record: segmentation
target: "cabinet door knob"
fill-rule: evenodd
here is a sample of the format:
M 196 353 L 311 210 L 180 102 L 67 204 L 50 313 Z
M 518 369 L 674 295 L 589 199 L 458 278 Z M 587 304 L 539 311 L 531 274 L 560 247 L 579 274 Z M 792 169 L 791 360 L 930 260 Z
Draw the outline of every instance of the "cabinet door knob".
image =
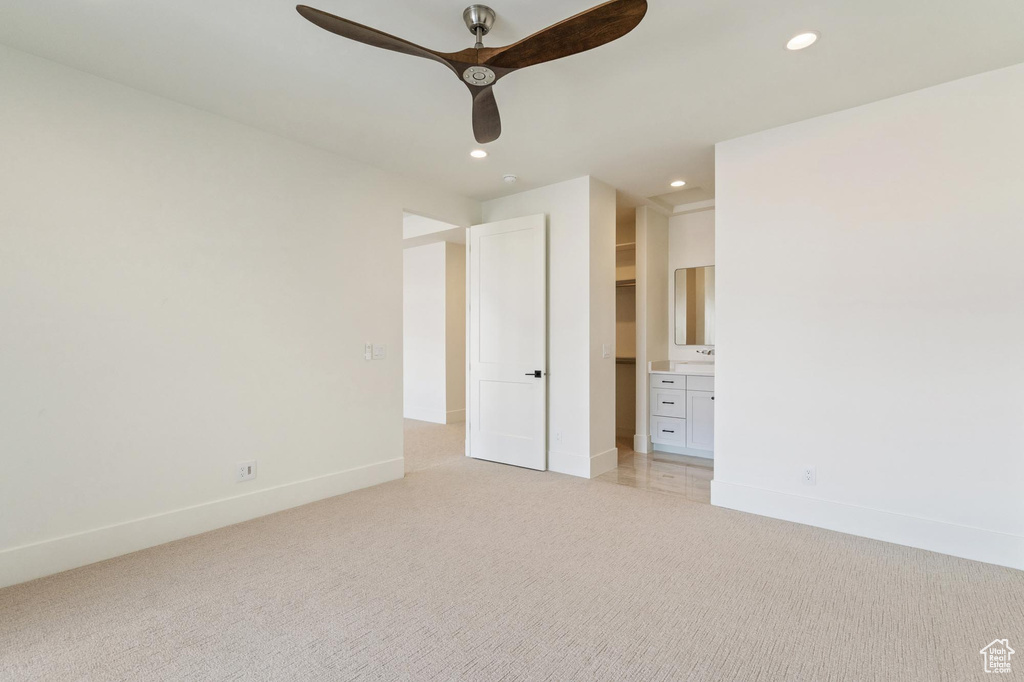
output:
M 713 395 L 711 398 L 712 402 L 713 400 L 714 402 L 715 398 Z

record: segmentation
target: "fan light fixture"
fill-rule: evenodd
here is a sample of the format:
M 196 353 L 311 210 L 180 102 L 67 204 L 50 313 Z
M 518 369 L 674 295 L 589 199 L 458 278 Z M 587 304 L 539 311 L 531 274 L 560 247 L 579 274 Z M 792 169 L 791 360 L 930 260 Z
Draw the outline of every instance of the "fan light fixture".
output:
M 786 46 L 789 50 L 794 51 L 801 50 L 811 46 L 818 40 L 819 35 L 815 32 L 806 32 L 797 35 L 790 39 Z

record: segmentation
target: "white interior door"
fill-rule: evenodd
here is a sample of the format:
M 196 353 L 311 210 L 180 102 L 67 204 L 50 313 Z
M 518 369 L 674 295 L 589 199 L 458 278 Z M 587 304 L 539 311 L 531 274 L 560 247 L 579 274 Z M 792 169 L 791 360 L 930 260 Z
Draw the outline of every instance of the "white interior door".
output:
M 469 449 L 471 457 L 546 471 L 547 307 L 546 220 L 543 214 L 476 226 L 470 230 L 469 357 Z

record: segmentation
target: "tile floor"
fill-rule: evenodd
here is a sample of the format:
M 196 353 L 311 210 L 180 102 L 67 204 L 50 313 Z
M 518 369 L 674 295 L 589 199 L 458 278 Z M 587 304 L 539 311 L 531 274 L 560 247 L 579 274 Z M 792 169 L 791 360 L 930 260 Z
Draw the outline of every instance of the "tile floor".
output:
M 595 480 L 680 496 L 695 502 L 710 503 L 710 483 L 713 477 L 713 460 L 696 457 L 657 452 L 646 454 L 635 452 L 628 441 L 618 441 L 619 452 L 617 468 L 596 478 Z

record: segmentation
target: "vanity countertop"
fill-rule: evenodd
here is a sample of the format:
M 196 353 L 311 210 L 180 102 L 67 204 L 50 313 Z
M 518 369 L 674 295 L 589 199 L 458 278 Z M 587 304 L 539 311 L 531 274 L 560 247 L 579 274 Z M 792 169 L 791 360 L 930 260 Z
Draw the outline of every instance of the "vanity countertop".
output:
M 674 374 L 708 376 L 715 376 L 715 365 L 714 361 L 690 361 L 686 362 L 666 361 L 649 362 L 649 372 L 653 374 Z

